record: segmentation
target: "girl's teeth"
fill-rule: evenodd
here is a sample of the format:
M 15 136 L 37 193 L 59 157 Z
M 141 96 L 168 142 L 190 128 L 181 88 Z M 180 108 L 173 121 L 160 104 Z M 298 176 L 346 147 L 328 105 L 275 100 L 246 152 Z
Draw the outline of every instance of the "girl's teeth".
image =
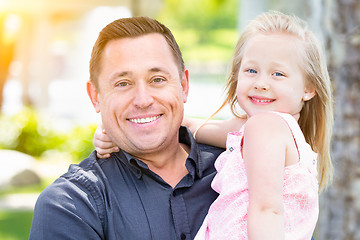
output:
M 270 100 L 265 100 L 255 99 L 255 101 L 262 103 L 267 103 L 272 101 Z

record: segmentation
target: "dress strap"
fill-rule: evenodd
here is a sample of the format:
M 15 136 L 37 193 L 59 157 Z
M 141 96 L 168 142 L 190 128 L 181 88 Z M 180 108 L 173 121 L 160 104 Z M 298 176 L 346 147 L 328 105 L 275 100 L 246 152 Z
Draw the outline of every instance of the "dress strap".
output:
M 301 163 L 306 165 L 310 170 L 316 174 L 317 174 L 316 168 L 317 166 L 317 154 L 313 151 L 311 147 L 306 141 L 302 131 L 297 121 L 296 120 L 292 115 L 285 113 L 273 112 L 275 113 L 285 120 L 291 131 L 297 148 L 299 154 L 299 158 Z

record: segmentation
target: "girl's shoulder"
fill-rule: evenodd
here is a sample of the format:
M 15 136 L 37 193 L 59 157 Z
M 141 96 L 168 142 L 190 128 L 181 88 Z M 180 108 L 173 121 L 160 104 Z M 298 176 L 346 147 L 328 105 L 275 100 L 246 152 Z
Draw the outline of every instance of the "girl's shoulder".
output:
M 274 130 L 274 127 L 278 127 L 281 128 L 285 127 L 288 128 L 287 123 L 292 116 L 288 114 L 275 112 L 262 112 L 254 115 L 248 118 L 246 122 L 246 128 L 254 126 L 254 125 L 258 127 L 265 128 L 269 128 L 270 131 Z M 296 121 L 295 119 L 292 120 Z
M 279 140 L 283 139 L 284 141 L 288 141 L 290 136 L 292 139 L 292 132 L 289 125 L 288 121 L 292 121 L 291 119 L 292 117 L 296 124 L 296 121 L 291 115 L 287 114 L 272 112 L 263 112 L 252 116 L 248 119 L 244 128 L 244 133 L 245 137 L 248 134 L 255 135 L 258 137 L 262 137 L 275 140 Z

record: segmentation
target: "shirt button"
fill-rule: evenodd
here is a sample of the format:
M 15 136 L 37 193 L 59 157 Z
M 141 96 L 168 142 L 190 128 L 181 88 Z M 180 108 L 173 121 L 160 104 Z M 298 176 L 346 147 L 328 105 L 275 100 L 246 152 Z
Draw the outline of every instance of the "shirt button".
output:
M 186 238 L 186 236 L 183 232 L 181 235 L 181 240 L 185 240 Z
M 229 150 L 231 152 L 235 149 L 232 147 L 230 147 Z

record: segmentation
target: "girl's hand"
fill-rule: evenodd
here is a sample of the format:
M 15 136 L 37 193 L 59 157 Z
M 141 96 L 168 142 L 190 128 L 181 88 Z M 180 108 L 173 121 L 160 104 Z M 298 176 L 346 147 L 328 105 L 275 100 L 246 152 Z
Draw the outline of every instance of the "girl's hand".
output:
M 111 140 L 106 133 L 102 126 L 102 124 L 99 124 L 94 134 L 93 144 L 97 153 L 97 157 L 100 158 L 109 158 L 111 153 L 113 152 L 117 152 L 120 150 L 119 149 Z

